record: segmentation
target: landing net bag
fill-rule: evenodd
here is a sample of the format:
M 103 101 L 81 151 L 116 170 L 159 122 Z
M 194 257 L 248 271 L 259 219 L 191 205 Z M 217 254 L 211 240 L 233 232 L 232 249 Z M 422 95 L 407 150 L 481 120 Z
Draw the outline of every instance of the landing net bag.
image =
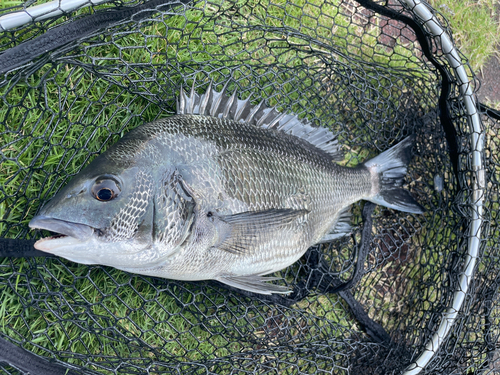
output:
M 499 228 L 495 222 L 499 205 L 499 118 L 496 112 L 476 102 L 474 94 L 477 83 L 465 57 L 457 50 L 445 18 L 421 0 L 403 0 L 386 2 L 301 0 L 148 1 L 60 1 L 52 2 L 32 1 L 0 11 L 0 367 L 5 374 L 33 373 L 44 374 L 253 374 L 491 374 L 498 368 L 499 324 Z M 56 257 L 43 257 L 32 245 L 45 234 L 28 228 L 28 222 L 52 196 L 97 155 L 137 125 L 173 115 L 180 88 L 189 88 L 193 86 L 201 94 L 209 83 L 257 103 L 261 100 L 283 112 L 290 112 L 336 133 L 345 155 L 342 165 L 355 166 L 389 148 L 409 135 L 416 134 L 414 154 L 404 185 L 427 212 L 418 216 L 360 202 L 351 209 L 352 235 L 312 248 L 293 265 L 275 275 L 295 291 L 289 296 L 261 296 L 232 289 L 213 281 L 184 282 L 130 274 L 110 267 L 81 265 Z

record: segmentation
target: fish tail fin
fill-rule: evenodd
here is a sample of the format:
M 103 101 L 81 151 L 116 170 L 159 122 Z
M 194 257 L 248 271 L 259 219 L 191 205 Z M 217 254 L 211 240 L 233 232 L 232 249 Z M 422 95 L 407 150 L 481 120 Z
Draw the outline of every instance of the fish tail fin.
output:
M 411 149 L 414 143 L 415 137 L 410 136 L 388 150 L 363 164 L 367 167 L 373 176 L 372 179 L 378 186 L 376 194 L 368 200 L 374 203 L 405 212 L 420 214 L 424 212 L 424 208 L 412 197 L 408 191 L 402 188 L 403 179 L 407 172 L 407 166 L 411 159 Z

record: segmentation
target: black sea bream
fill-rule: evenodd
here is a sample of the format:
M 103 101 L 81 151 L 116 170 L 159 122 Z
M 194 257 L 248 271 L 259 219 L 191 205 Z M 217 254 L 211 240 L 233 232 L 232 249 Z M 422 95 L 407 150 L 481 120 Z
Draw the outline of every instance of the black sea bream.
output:
M 314 128 L 292 114 L 283 114 L 262 104 L 254 106 L 248 100 L 240 100 L 215 91 L 211 87 L 201 96 L 192 90 L 189 97 L 181 89 L 177 115 L 140 126 L 130 132 L 85 168 L 44 207 L 30 222 L 30 227 L 49 230 L 60 234 L 38 241 L 35 248 L 80 263 L 105 265 L 135 273 L 180 280 L 200 280 L 213 279 L 238 288 L 264 294 L 289 292 L 287 288 L 266 282 L 274 278 L 262 276 L 285 268 L 300 258 L 311 245 L 336 238 L 346 230 L 346 211 L 351 204 L 362 199 L 410 213 L 422 213 L 423 209 L 401 186 L 411 154 L 412 137 L 407 138 L 389 150 L 355 168 L 341 167 L 334 162 L 342 158 L 335 138 L 326 128 Z

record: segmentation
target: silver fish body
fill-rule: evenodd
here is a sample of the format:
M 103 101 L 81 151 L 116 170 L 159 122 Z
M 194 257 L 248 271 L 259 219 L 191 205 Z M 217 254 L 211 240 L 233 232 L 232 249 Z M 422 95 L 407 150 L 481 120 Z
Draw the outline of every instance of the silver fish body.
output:
M 419 213 L 423 210 L 400 185 L 406 171 L 412 139 L 408 138 L 388 151 L 356 168 L 343 167 L 334 163 L 340 155 L 335 139 L 327 130 L 314 128 L 292 115 L 284 115 L 262 105 L 254 106 L 233 96 L 228 97 L 209 88 L 203 96 L 181 94 L 177 115 L 137 127 L 91 163 L 51 200 L 30 223 L 30 227 L 51 230 L 65 236 L 40 240 L 34 247 L 80 263 L 108 265 L 131 272 L 180 280 L 199 280 L 214 279 L 239 288 L 259 293 L 287 293 L 288 288 L 265 282 L 274 279 L 261 276 L 283 269 L 300 258 L 310 245 L 342 235 L 347 229 L 345 211 L 354 202 L 364 199 L 408 212 Z

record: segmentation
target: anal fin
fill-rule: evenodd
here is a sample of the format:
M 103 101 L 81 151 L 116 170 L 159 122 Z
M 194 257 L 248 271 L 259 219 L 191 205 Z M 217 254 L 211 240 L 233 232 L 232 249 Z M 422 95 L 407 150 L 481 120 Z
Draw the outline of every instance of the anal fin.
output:
M 350 213 L 351 206 L 349 206 L 340 211 L 339 216 L 335 224 L 330 232 L 323 237 L 321 239 L 318 243 L 327 243 L 336 240 L 345 236 L 351 233 L 352 229 L 351 222 L 351 211 Z
M 270 295 L 274 293 L 281 294 L 287 294 L 292 292 L 292 289 L 287 287 L 274 284 L 268 283 L 269 281 L 280 280 L 280 278 L 274 277 L 265 277 L 257 275 L 250 275 L 246 276 L 235 276 L 219 277 L 215 280 L 236 288 L 255 293 L 261 294 Z

